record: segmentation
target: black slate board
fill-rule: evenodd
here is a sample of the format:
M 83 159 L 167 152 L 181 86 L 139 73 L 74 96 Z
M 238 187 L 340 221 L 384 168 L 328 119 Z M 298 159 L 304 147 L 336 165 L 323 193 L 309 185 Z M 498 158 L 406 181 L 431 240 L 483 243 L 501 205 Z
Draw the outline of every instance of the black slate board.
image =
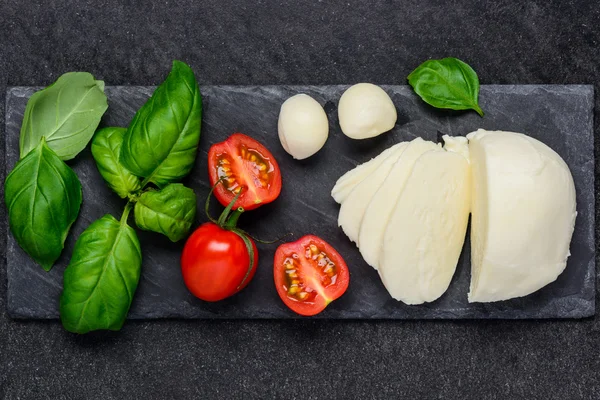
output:
M 286 232 L 293 232 L 296 238 L 310 232 L 327 239 L 345 258 L 351 270 L 351 282 L 347 293 L 316 317 L 336 319 L 371 318 L 395 319 L 526 318 L 579 318 L 595 315 L 595 290 L 593 112 L 593 87 L 584 85 L 490 85 L 481 87 L 480 102 L 487 115 L 482 120 L 474 112 L 458 113 L 433 109 L 425 105 L 405 86 L 383 86 L 390 94 L 398 110 L 398 123 L 390 133 L 365 141 L 350 140 L 341 133 L 337 119 L 337 100 L 347 86 L 201 86 L 204 99 L 204 116 L 200 149 L 195 169 L 184 182 L 197 191 L 200 211 L 207 192 L 206 153 L 211 144 L 223 140 L 232 132 L 239 131 L 251 135 L 269 147 L 281 165 L 284 183 L 280 198 L 273 204 L 265 206 L 242 217 L 241 226 L 261 238 L 275 238 Z M 358 251 L 337 226 L 338 207 L 330 196 L 330 191 L 338 177 L 354 166 L 373 157 L 394 143 L 419 136 L 435 141 L 443 134 L 464 135 L 478 128 L 524 132 L 548 144 L 565 159 L 575 179 L 578 215 L 567 268 L 557 281 L 529 296 L 504 302 L 484 304 L 468 304 L 467 297 L 469 282 L 469 240 L 466 241 L 455 276 L 447 292 L 435 302 L 418 306 L 407 306 L 392 299 L 387 293 L 374 270 L 364 263 Z M 247 289 L 232 298 L 214 304 L 201 302 L 186 291 L 179 270 L 179 256 L 183 243 L 173 244 L 162 236 L 138 230 L 144 257 L 141 281 L 129 314 L 132 319 L 155 318 L 296 318 L 277 297 L 272 280 L 272 260 L 276 245 L 259 245 L 260 258 L 257 274 Z M 102 181 L 88 148 L 70 163 L 82 180 L 84 199 L 81 215 L 73 227 L 62 256 L 49 274 L 29 260 L 9 233 L 7 243 L 8 313 L 14 318 L 50 319 L 58 317 L 58 301 L 62 284 L 62 275 L 77 236 L 94 220 L 109 212 L 119 217 L 124 204 Z M 325 146 L 316 156 L 304 161 L 294 161 L 284 152 L 277 139 L 277 118 L 280 105 L 287 97 L 300 92 L 309 94 L 323 104 L 330 121 L 330 136 Z M 101 124 L 126 126 L 136 111 L 153 91 L 154 87 L 106 87 L 110 107 Z M 38 88 L 14 87 L 7 90 L 6 113 L 6 154 L 7 172 L 18 160 L 18 136 L 27 99 Z M 199 212 L 201 223 L 206 218 Z

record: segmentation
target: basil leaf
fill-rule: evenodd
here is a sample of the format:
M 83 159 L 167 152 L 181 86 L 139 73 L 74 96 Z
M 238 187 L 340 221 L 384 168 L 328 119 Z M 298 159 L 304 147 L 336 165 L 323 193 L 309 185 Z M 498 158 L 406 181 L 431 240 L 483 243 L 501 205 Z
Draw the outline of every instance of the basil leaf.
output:
M 159 191 L 149 191 L 145 192 L 139 197 L 134 209 L 136 225 L 142 229 L 164 234 L 173 242 L 183 239 L 189 231 L 195 218 L 196 212 L 196 196 L 193 190 L 181 184 L 170 184 Z
M 66 330 L 76 333 L 85 333 L 99 329 L 119 330 L 124 323 L 139 281 L 142 259 L 140 244 L 134 229 L 127 225 L 127 208 L 122 219 L 118 221 L 112 216 L 107 214 L 94 222 L 81 234 L 76 243 L 71 261 L 64 273 L 64 285 L 60 300 L 60 318 Z
M 115 192 L 122 198 L 126 198 L 141 189 L 141 184 L 140 179 L 119 163 L 119 155 L 126 129 L 118 127 L 107 127 L 98 131 L 94 136 L 91 147 L 92 154 L 95 160 L 100 173 L 111 189 Z
M 473 109 L 481 116 L 483 116 L 483 112 L 478 104 L 479 82 L 477 75 L 473 69 L 467 64 L 462 61 L 455 58 L 446 58 L 438 60 L 430 60 L 425 62 L 415 69 L 408 77 L 408 81 L 418 95 L 427 103 L 437 108 L 442 108 L 460 110 Z
M 174 61 L 172 70 L 166 79 L 155 91 L 151 97 L 136 114 L 127 130 L 121 151 L 120 160 L 125 167 L 136 175 L 146 178 L 144 183 L 151 182 L 162 188 L 170 182 L 179 180 L 189 173 L 195 161 L 200 134 L 201 113 L 202 109 L 201 97 L 195 77 L 190 67 L 180 61 Z
M 47 145 L 63 160 L 68 160 L 73 158 L 86 147 L 98 125 L 102 116 L 108 107 L 103 82 L 94 80 L 93 76 L 86 72 L 72 72 L 61 75 L 56 82 L 44 89 L 33 94 L 27 104 L 21 129 L 20 138 L 20 153 L 21 159 L 38 145 L 42 137 L 46 138 Z
M 60 255 L 64 246 L 64 242 L 72 224 L 77 218 L 82 200 L 82 187 L 76 174 L 47 145 L 43 137 L 38 145 L 19 161 L 7 178 L 5 184 L 5 201 L 7 205 L 10 229 L 16 240 L 23 249 L 29 255 L 48 272 Z

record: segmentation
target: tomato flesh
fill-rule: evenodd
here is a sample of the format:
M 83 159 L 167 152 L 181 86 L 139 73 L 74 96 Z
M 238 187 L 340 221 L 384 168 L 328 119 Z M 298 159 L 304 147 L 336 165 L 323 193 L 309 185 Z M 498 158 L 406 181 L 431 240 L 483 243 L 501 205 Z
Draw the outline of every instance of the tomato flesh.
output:
M 211 186 L 215 185 L 218 180 L 222 178 L 223 184 L 215 187 L 215 195 L 222 205 L 227 206 L 236 195 L 242 190 L 242 193 L 234 205 L 234 209 L 240 207 L 246 210 L 251 210 L 273 201 L 279 196 L 281 189 L 281 176 L 278 164 L 272 154 L 259 142 L 243 134 L 235 133 L 223 142 L 215 144 L 210 148 L 208 158 L 209 175 Z
M 274 262 L 274 278 L 277 291 L 284 303 L 292 310 L 301 315 L 308 316 L 316 315 L 325 309 L 329 303 L 343 295 L 349 285 L 349 272 L 347 266 L 339 253 L 325 241 L 316 236 L 308 235 L 295 242 L 284 244 L 277 249 Z
M 254 263 L 252 269 L 249 273 L 250 257 L 243 239 L 235 233 L 224 229 L 213 223 L 209 222 L 202 225 L 188 238 L 183 250 L 181 260 L 181 269 L 185 284 L 192 294 L 203 300 L 212 302 L 222 300 L 237 293 L 247 286 L 254 276 L 258 262 L 258 252 L 254 242 L 251 238 L 254 254 Z

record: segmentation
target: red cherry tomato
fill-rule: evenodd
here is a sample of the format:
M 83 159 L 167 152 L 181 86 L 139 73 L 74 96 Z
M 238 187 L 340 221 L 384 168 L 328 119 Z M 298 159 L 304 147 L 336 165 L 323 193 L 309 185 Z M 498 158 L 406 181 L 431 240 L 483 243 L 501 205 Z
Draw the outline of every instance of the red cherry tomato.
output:
M 274 279 L 276 288 L 280 297 L 289 308 L 300 315 L 311 316 L 319 313 L 325 309 L 329 303 L 343 295 L 348 286 L 350 277 L 348 267 L 339 253 L 324 240 L 314 235 L 307 235 L 297 241 L 279 246 L 274 256 Z
M 215 195 L 222 205 L 227 206 L 239 191 L 243 189 L 241 195 L 234 205 L 234 209 L 241 207 L 246 211 L 254 209 L 264 204 L 274 201 L 280 194 L 282 182 L 281 175 L 277 162 L 271 153 L 259 142 L 241 133 L 234 133 L 226 140 L 211 146 L 208 156 L 209 179 L 212 187 L 221 178 L 223 178 L 223 185 L 218 185 L 215 189 Z
M 258 262 L 258 252 L 254 241 L 249 238 L 253 249 L 253 265 L 250 271 L 250 256 L 244 240 L 237 234 L 229 230 L 224 229 L 212 222 L 208 222 L 200 226 L 188 239 L 183 250 L 181 261 L 182 272 L 185 284 L 192 294 L 203 300 L 212 302 L 222 300 L 235 294 L 247 286 L 254 276 Z

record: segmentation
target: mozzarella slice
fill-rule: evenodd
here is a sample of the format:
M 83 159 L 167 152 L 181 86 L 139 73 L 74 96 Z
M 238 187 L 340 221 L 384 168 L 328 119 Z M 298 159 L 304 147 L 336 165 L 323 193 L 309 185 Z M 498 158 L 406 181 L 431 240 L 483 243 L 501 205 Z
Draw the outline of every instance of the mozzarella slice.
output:
M 331 193 L 332 196 L 337 203 L 340 204 L 344 201 L 356 186 L 368 176 L 377 170 L 384 160 L 400 147 L 406 146 L 407 142 L 402 142 L 394 145 L 384 151 L 374 158 L 362 164 L 347 172 L 338 179 Z
M 400 196 L 384 233 L 379 272 L 383 283 L 392 297 L 407 304 L 419 304 L 433 301 L 441 296 L 447 289 L 454 273 L 465 238 L 470 206 L 470 170 L 468 160 L 459 153 L 433 150 L 425 153 L 417 160 Z
M 338 225 L 341 226 L 346 235 L 353 241 L 358 244 L 358 237 L 361 223 L 366 209 L 371 200 L 384 181 L 393 166 L 408 145 L 408 143 L 403 143 L 399 146 L 384 159 L 374 172 L 369 175 L 361 182 L 356 186 L 341 205 L 338 220 Z
M 469 302 L 487 302 L 503 300 L 527 295 L 554 281 L 565 268 L 576 216 L 575 186 L 570 171 L 560 156 L 543 143 L 522 134 L 510 132 L 479 130 L 468 135 L 473 178 L 471 241 L 472 253 L 471 283 Z
M 399 197 L 417 159 L 426 152 L 432 150 L 443 151 L 436 143 L 417 138 L 410 142 L 400 157 L 393 166 L 390 172 L 381 186 L 377 191 L 371 200 L 365 212 L 360 229 L 358 240 L 360 251 L 364 259 L 368 264 L 377 269 L 379 261 L 384 233 L 386 227 L 391 214 L 395 207 Z

